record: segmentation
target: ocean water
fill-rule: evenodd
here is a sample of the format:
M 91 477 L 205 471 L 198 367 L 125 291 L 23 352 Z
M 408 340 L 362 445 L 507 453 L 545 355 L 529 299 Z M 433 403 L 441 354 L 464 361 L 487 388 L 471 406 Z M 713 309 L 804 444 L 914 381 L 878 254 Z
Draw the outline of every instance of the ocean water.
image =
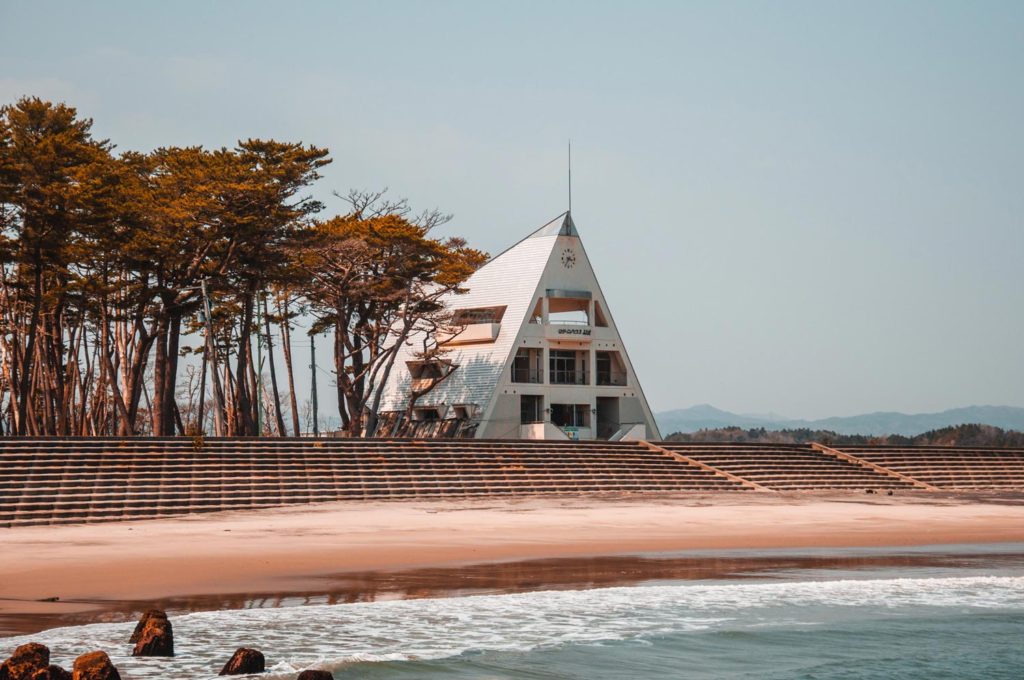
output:
M 206 612 L 172 617 L 177 656 L 172 659 L 132 659 L 127 639 L 134 624 L 96 624 L 54 629 L 30 636 L 0 639 L 1 653 L 32 639 L 51 647 L 54 661 L 68 667 L 77 654 L 95 649 L 106 649 L 126 679 L 212 678 L 238 645 L 263 649 L 270 669 L 264 679 L 292 678 L 303 668 L 329 669 L 338 680 L 349 678 L 678 678 L 853 679 L 1024 678 L 1024 561 L 1003 559 L 961 567 L 921 567 L 854 570 L 801 570 L 748 579 L 642 583 L 633 586 Z

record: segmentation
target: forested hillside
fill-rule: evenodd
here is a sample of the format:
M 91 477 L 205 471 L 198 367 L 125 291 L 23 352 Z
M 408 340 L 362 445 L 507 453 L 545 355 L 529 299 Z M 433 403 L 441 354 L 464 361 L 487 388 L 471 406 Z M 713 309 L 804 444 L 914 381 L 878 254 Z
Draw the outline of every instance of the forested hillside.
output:
M 689 442 L 784 443 L 802 443 L 815 442 L 829 444 L 931 445 L 997 447 L 1024 447 L 1024 432 L 1002 429 L 988 425 L 965 424 L 930 431 L 911 437 L 896 435 L 880 437 L 856 435 L 842 435 L 826 430 L 796 429 L 768 430 L 763 428 L 747 429 L 732 427 L 700 430 L 693 433 L 674 433 L 665 438 L 670 441 Z

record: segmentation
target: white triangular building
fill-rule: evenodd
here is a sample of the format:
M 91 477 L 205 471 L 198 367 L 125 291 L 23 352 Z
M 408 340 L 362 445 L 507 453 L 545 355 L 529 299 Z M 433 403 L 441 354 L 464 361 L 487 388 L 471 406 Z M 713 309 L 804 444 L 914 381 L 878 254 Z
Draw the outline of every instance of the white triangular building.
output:
M 494 439 L 572 439 L 589 440 L 660 439 L 660 435 L 571 216 L 567 211 L 485 264 L 466 281 L 467 293 L 452 295 L 447 301 L 462 329 L 448 344 L 444 361 L 455 367 L 451 374 L 409 408 L 410 392 L 418 381 L 429 380 L 433 367 L 418 358 L 412 343 L 402 348 L 385 387 L 376 436 L 471 437 Z

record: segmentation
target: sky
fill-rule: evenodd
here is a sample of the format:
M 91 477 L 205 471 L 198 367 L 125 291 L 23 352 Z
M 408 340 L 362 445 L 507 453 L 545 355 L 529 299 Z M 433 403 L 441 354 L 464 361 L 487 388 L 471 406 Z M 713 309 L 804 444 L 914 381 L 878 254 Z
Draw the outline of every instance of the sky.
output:
M 67 102 L 95 120 L 94 133 L 126 151 L 195 143 L 218 148 L 252 136 L 327 146 L 334 160 L 314 190 L 331 216 L 346 208 L 331 192 L 387 187 L 417 208 L 438 208 L 455 216 L 442 232 L 459 235 L 495 254 L 567 208 L 566 145 L 573 144 L 573 216 L 650 404 L 655 412 L 707 402 L 735 412 L 814 418 L 882 410 L 926 412 L 974 404 L 1024 405 L 1024 2 L 300 2 L 0 2 L 0 104 L 28 95 Z M 329 399 L 329 361 L 323 358 L 320 394 Z

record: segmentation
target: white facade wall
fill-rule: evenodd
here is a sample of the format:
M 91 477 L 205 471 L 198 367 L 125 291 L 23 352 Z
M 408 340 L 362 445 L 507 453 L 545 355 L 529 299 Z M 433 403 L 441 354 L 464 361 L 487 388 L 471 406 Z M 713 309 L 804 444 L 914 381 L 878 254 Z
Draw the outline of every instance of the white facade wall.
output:
M 468 294 L 453 296 L 449 303 L 454 309 L 507 306 L 494 342 L 454 345 L 446 358 L 458 366 L 454 374 L 415 404 L 419 407 L 438 407 L 443 411 L 457 405 L 476 405 L 477 437 L 496 438 L 553 438 L 565 435 L 549 422 L 542 427 L 522 427 L 520 421 L 520 397 L 525 394 L 542 396 L 547 409 L 552 404 L 585 404 L 596 410 L 598 397 L 617 397 L 619 418 L 624 430 L 645 431 L 648 439 L 658 440 L 660 436 L 606 302 L 568 212 L 487 263 L 467 281 Z M 549 290 L 590 292 L 590 326 L 528 323 L 535 307 Z M 559 349 L 585 351 L 588 385 L 549 385 L 549 352 Z M 404 411 L 407 405 L 406 395 L 410 379 L 405 363 L 413 359 L 411 346 L 400 354 L 382 400 L 382 411 Z M 512 364 L 519 348 L 536 348 L 542 351 L 543 384 L 512 382 Z M 596 351 L 616 351 L 623 362 L 625 386 L 596 386 Z M 587 439 L 596 437 L 596 414 L 591 412 L 590 428 L 579 430 L 579 438 Z M 608 326 L 595 326 L 594 301 L 600 306 Z

